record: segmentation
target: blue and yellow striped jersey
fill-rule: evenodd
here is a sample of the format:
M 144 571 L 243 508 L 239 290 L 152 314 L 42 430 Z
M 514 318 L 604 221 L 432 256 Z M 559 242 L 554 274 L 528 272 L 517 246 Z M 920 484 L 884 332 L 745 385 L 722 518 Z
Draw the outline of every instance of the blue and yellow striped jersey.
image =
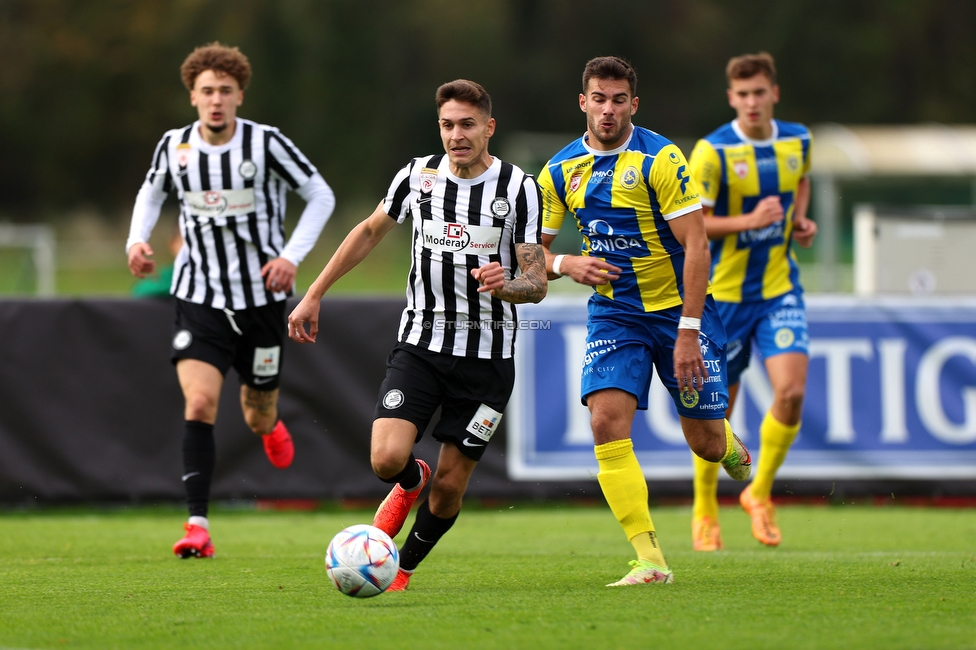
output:
M 645 311 L 656 311 L 682 304 L 684 251 L 667 224 L 669 220 L 701 208 L 699 192 L 683 154 L 672 142 L 652 131 L 635 126 L 627 142 L 613 151 L 598 151 L 588 146 L 582 137 L 556 154 L 543 169 L 538 180 L 542 195 L 542 232 L 551 235 L 557 234 L 567 211 L 574 215 L 583 238 L 581 253 L 585 256 L 596 256 L 622 269 L 618 280 L 594 288 L 599 294 Z
M 810 169 L 811 137 L 809 130 L 802 124 L 773 120 L 773 133 L 770 139 L 761 141 L 749 140 L 734 121 L 719 128 L 697 143 L 690 158 L 692 176 L 698 181 L 702 203 L 713 208 L 714 216 L 734 218 L 751 212 L 762 198 L 776 194 L 780 197 L 785 217 L 783 221 L 764 228 L 733 233 L 711 243 L 713 297 L 722 302 L 742 302 L 759 301 L 777 297 L 800 287 L 798 266 L 791 245 L 794 199 L 800 180 Z

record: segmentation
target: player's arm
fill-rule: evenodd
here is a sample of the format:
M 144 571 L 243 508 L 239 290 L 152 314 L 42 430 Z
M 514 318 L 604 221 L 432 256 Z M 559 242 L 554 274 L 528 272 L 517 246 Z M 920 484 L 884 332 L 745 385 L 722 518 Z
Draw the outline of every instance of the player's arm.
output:
M 728 235 L 744 231 L 763 228 L 783 219 L 784 213 L 778 196 L 765 198 L 760 201 L 752 212 L 740 215 L 722 216 L 714 216 L 714 206 L 722 189 L 727 183 L 719 153 L 707 139 L 697 141 L 688 162 L 690 172 L 700 189 L 705 228 L 709 239 L 720 239 Z
M 360 263 L 369 253 L 398 222 L 384 211 L 384 203 L 380 202 L 372 214 L 350 231 L 318 277 L 312 284 L 304 297 L 288 318 L 288 333 L 290 338 L 300 343 L 316 342 L 321 298 L 336 281 Z M 307 322 L 309 331 L 304 328 Z
M 682 316 L 700 321 L 703 311 L 707 292 L 710 269 L 710 255 L 707 235 L 701 210 L 696 210 L 673 219 L 668 222 L 674 236 L 683 247 L 685 252 L 683 272 L 683 299 Z M 678 328 L 674 353 L 675 376 L 682 390 L 685 386 L 685 378 L 691 382 L 689 386 L 700 390 L 704 388 L 704 380 L 708 375 L 701 352 L 698 339 L 699 330 Z
M 506 281 L 504 269 L 497 261 L 470 271 L 472 276 L 481 283 L 478 293 L 490 291 L 493 297 L 517 304 L 530 302 L 538 303 L 545 297 L 548 287 L 546 268 L 545 250 L 541 244 L 519 243 L 514 246 L 520 272 L 519 275 Z
M 306 206 L 289 240 L 279 256 L 266 263 L 260 271 L 267 289 L 274 291 L 285 291 L 293 285 L 298 266 L 315 244 L 323 228 L 331 215 L 335 205 L 335 198 L 331 189 L 312 164 L 291 140 L 273 128 L 268 139 L 267 159 L 266 163 L 271 174 L 281 179 L 305 200 Z
M 169 139 L 165 136 L 157 146 L 153 158 L 154 162 L 136 197 L 126 245 L 127 261 L 130 272 L 137 277 L 143 278 L 155 271 L 155 261 L 151 258 L 154 253 L 148 241 L 161 213 L 162 206 L 170 189 L 167 150 Z
M 713 208 L 709 206 L 703 206 L 704 223 L 709 239 L 720 239 L 730 234 L 750 230 L 763 228 L 783 220 L 784 213 L 780 199 L 778 195 L 765 197 L 758 202 L 755 209 L 749 213 L 725 217 L 715 217 Z
M 807 213 L 811 191 L 811 184 L 808 176 L 804 176 L 799 182 L 796 192 L 793 219 L 793 230 L 792 237 L 797 244 L 808 249 L 812 244 L 818 230 L 817 223 L 807 217 Z
M 570 277 L 578 283 L 592 286 L 616 280 L 621 269 L 598 258 L 589 256 L 562 254 L 556 255 L 551 252 L 551 246 L 558 233 L 568 209 L 556 190 L 550 166 L 548 164 L 539 175 L 538 183 L 542 200 L 542 234 L 541 238 L 545 257 L 545 268 L 548 280 L 554 280 L 565 275 Z
M 543 234 L 542 240 L 546 258 L 546 268 L 549 279 L 556 279 L 563 276 L 569 277 L 578 283 L 590 286 L 602 285 L 619 278 L 620 268 L 599 258 L 591 256 L 564 254 L 557 255 L 552 253 L 550 248 L 555 235 Z

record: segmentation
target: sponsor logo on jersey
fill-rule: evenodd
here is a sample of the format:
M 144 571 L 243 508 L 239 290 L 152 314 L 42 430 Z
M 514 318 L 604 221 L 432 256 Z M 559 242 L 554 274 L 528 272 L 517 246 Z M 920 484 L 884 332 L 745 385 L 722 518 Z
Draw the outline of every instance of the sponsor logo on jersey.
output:
M 480 254 L 497 254 L 503 228 L 490 226 L 480 226 L 431 220 L 423 220 L 422 237 L 424 247 L 442 252 Z
M 627 189 L 632 189 L 638 185 L 641 179 L 640 173 L 636 167 L 628 166 L 621 176 L 621 185 Z
M 474 436 L 486 442 L 488 442 L 496 430 L 497 425 L 502 417 L 501 413 L 482 403 L 477 410 L 465 430 Z
M 244 160 L 239 167 L 239 173 L 246 181 L 254 178 L 257 172 L 257 166 L 252 160 Z
M 382 404 L 386 409 L 391 410 L 397 409 L 404 403 L 405 399 L 403 393 L 398 389 L 391 389 L 383 396 Z
M 598 184 L 613 183 L 614 171 L 612 168 L 608 170 L 592 170 L 589 184 Z
M 677 171 L 677 178 L 680 182 L 680 190 L 683 196 L 686 192 L 686 187 L 690 180 L 690 174 L 686 170 L 686 165 L 681 165 Z
M 645 248 L 640 239 L 630 236 L 616 235 L 608 222 L 604 220 L 594 220 L 589 222 L 587 229 L 591 252 L 603 253 Z
M 757 169 L 769 171 L 774 171 L 778 169 L 778 162 L 776 158 L 772 156 L 768 156 L 764 157 L 757 157 L 756 162 Z
M 420 174 L 420 188 L 423 193 L 429 193 L 432 191 L 437 179 L 438 173 L 437 169 L 423 168 Z
M 258 377 L 273 377 L 279 374 L 280 350 L 280 346 L 267 347 L 269 348 L 255 347 L 252 369 L 252 374 Z
M 212 218 L 216 217 L 233 216 L 248 214 L 256 210 L 254 187 L 236 190 L 211 190 L 207 191 L 185 192 L 183 196 L 184 203 L 190 213 L 196 216 Z
M 745 179 L 749 172 L 749 166 L 748 161 L 744 160 L 736 160 L 733 164 L 733 170 L 737 177 L 741 179 Z
M 190 331 L 184 329 L 177 332 L 174 337 L 172 343 L 172 347 L 177 350 L 183 350 L 189 347 L 192 342 L 192 335 Z
M 492 202 L 490 208 L 493 215 L 500 218 L 506 217 L 511 212 L 511 207 L 507 198 L 503 197 L 496 197 Z

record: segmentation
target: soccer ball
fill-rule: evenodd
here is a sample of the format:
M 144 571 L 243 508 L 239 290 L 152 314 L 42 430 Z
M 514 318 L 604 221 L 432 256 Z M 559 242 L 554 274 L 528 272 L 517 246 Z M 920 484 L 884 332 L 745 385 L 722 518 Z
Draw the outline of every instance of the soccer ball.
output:
M 339 591 L 346 595 L 359 598 L 371 597 L 380 594 L 391 585 L 397 574 L 399 566 L 399 552 L 393 540 L 383 531 L 370 525 L 358 524 L 349 527 L 339 532 L 332 540 L 325 555 L 325 564 L 328 576 Z

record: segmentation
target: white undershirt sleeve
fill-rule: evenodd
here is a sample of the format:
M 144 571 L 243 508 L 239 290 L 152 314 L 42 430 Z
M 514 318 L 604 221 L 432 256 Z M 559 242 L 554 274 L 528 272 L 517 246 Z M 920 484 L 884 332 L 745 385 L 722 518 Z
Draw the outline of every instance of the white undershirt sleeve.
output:
M 158 189 L 147 179 L 138 192 L 133 211 L 129 234 L 125 248 L 127 254 L 133 244 L 148 241 L 160 215 L 166 196 L 159 187 Z
M 335 199 L 333 191 L 317 171 L 305 184 L 300 187 L 295 191 L 307 202 L 305 208 L 290 238 L 280 256 L 298 267 L 314 246 L 323 228 L 331 216 L 335 206 Z

